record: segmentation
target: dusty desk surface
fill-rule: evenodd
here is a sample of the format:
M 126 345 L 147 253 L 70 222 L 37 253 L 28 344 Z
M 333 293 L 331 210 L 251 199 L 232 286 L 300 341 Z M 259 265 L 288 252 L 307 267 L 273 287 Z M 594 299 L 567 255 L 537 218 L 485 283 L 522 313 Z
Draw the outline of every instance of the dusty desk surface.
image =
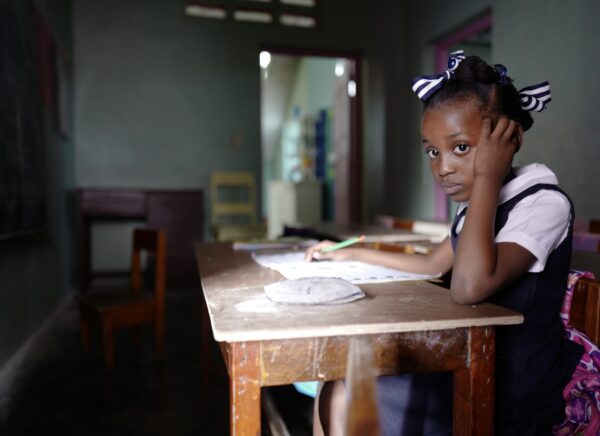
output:
M 360 285 L 368 297 L 351 303 L 335 305 L 304 306 L 276 304 L 266 299 L 262 286 L 283 279 L 280 274 L 255 263 L 248 252 L 234 251 L 228 243 L 195 243 L 195 248 L 204 296 L 208 307 L 215 340 L 229 342 L 366 334 L 436 330 L 478 326 L 519 324 L 524 320 L 521 314 L 492 304 L 462 305 L 452 302 L 447 290 L 427 282 L 399 282 Z

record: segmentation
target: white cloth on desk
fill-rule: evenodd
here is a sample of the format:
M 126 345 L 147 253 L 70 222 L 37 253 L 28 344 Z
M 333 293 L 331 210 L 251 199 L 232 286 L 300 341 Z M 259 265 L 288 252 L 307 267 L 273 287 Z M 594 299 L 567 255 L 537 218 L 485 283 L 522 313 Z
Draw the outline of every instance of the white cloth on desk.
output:
M 365 297 L 364 292 L 357 286 L 345 280 L 338 278 L 316 277 L 306 277 L 292 280 L 283 280 L 264 286 L 265 293 L 270 300 L 280 303 L 293 304 L 338 304 L 347 303 Z

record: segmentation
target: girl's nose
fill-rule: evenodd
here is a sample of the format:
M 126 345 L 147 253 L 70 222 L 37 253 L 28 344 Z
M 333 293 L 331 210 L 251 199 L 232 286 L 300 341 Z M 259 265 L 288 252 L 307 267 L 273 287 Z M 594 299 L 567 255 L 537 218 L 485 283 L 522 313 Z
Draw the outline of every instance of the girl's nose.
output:
M 455 169 L 452 163 L 452 159 L 448 156 L 443 155 L 445 154 L 440 154 L 439 159 L 438 174 L 442 177 L 446 176 L 455 172 Z

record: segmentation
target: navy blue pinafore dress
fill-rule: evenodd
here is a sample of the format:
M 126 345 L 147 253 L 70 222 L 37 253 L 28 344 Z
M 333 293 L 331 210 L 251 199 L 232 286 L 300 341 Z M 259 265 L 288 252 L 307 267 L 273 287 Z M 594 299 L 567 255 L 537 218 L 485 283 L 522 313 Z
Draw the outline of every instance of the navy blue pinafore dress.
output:
M 566 339 L 564 328 L 559 316 L 570 264 L 574 210 L 570 200 L 571 208 L 571 220 L 568 235 L 549 256 L 543 271 L 536 273 L 528 272 L 515 282 L 494 294 L 488 301 L 524 314 L 524 323 L 516 326 L 504 326 L 496 328 L 496 387 L 495 430 L 497 435 L 552 435 L 552 425 L 559 423 L 564 416 L 564 405 L 562 390 L 569 380 L 583 352 L 580 346 Z M 441 435 L 450 435 L 452 431 L 452 375 L 448 373 L 382 377 L 378 380 L 378 395 L 382 436 Z M 506 224 L 510 212 L 520 200 L 543 189 L 558 191 L 567 197 L 556 185 L 537 184 L 527 189 L 497 207 L 495 223 L 495 235 Z M 459 238 L 455 228 L 466 212 L 466 208 L 455 219 L 451 233 L 452 246 L 455 251 Z

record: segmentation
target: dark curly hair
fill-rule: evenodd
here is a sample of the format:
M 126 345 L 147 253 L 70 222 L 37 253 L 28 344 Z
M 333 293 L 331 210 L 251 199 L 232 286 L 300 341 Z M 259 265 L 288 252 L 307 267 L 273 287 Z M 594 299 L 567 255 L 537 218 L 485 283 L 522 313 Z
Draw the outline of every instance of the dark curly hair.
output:
M 520 97 L 510 78 L 502 73 L 501 67 L 496 68 L 488 64 L 477 56 L 467 56 L 459 65 L 454 72 L 453 76 L 445 83 L 441 89 L 424 102 L 423 111 L 434 109 L 450 102 L 457 101 L 474 101 L 483 111 L 505 116 L 518 122 L 526 132 L 532 125 L 533 119 L 529 112 L 522 109 Z

